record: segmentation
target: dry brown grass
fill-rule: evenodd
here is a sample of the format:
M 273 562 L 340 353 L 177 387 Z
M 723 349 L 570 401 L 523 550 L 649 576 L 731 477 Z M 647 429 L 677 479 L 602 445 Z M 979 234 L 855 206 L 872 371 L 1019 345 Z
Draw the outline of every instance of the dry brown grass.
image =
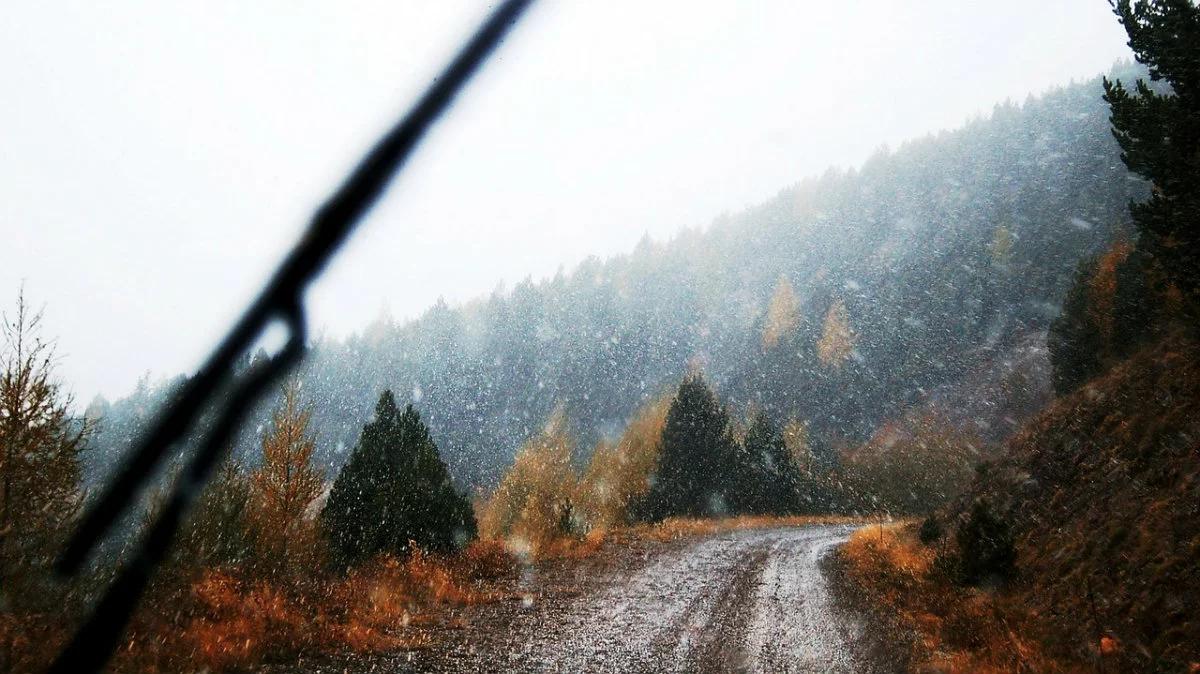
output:
M 743 529 L 808 526 L 826 524 L 861 524 L 865 520 L 855 517 L 831 515 L 827 516 L 791 516 L 744 515 L 720 519 L 670 518 L 658 523 L 638 525 L 628 528 L 629 535 L 647 540 L 666 541 L 708 535 Z
M 1028 610 L 1019 594 L 959 587 L 948 578 L 938 545 L 926 546 L 917 541 L 913 522 L 861 528 L 838 553 L 851 584 L 866 602 L 903 633 L 912 637 L 906 645 L 913 671 L 936 671 L 950 674 L 1027 672 L 1072 673 L 1095 672 L 1094 663 L 1074 662 L 1047 654 L 1042 647 L 1041 630 L 1037 615 Z
M 1013 590 L 1043 629 L 1038 638 L 1060 658 L 1091 663 L 1103 660 L 1108 671 L 1137 672 L 1200 671 L 1200 549 L 1200 524 L 1195 507 L 1200 501 L 1200 341 L 1179 332 L 1145 348 L 1069 396 L 1058 399 L 1010 441 L 1005 458 L 984 472 L 956 511 L 965 512 L 970 499 L 984 498 L 1013 528 L 1020 581 Z
M 581 559 L 589 557 L 601 550 L 605 545 L 616 543 L 623 540 L 620 535 L 621 529 L 610 530 L 596 529 L 581 537 L 570 536 L 557 538 L 550 541 L 536 554 L 536 560 L 563 559 Z
M 495 581 L 516 569 L 516 560 L 498 544 L 476 541 L 456 555 L 438 556 L 417 552 L 404 559 L 380 557 L 342 577 L 320 576 L 301 582 L 255 578 L 232 572 L 202 570 L 173 588 L 160 587 L 141 610 L 126 643 L 114 662 L 114 671 L 165 672 L 186 670 L 243 671 L 301 654 L 366 653 L 427 647 L 428 631 L 409 628 L 434 622 L 445 608 L 500 600 L 506 596 Z
M 979 473 L 970 489 L 942 513 L 950 538 L 976 500 L 983 500 L 1013 532 L 1017 574 L 1007 586 L 989 591 L 956 586 L 950 565 L 916 541 L 912 529 L 898 529 L 880 539 L 869 530 L 854 537 L 841 554 L 849 576 L 869 604 L 917 635 L 913 645 L 913 662 L 936 665 L 946 671 L 1129 672 L 1200 672 L 1200 563 L 1200 521 L 1195 516 L 1200 487 L 1200 343 L 1181 332 L 1149 346 L 1068 396 L 1058 399 L 1008 442 L 1004 456 Z

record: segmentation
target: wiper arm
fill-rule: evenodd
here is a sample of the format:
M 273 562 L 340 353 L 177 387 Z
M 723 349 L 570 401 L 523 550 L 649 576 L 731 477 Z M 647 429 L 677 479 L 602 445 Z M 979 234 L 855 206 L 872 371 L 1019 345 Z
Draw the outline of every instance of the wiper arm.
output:
M 158 417 L 152 429 L 141 440 L 96 502 L 88 509 L 57 563 L 58 572 L 68 576 L 78 573 L 93 550 L 126 511 L 172 447 L 187 433 L 233 368 L 236 359 L 253 345 L 272 321 L 283 320 L 289 331 L 288 343 L 277 355 L 256 364 L 236 386 L 207 436 L 187 466 L 137 550 L 49 671 L 64 674 L 99 670 L 108 661 L 143 592 L 154 568 L 163 560 L 183 518 L 223 455 L 244 414 L 303 354 L 306 330 L 303 294 L 372 206 L 430 128 L 533 0 L 506 0 L 491 14 L 401 121 L 376 144 L 332 197 L 319 208 L 307 230 L 262 291 L 208 359 Z

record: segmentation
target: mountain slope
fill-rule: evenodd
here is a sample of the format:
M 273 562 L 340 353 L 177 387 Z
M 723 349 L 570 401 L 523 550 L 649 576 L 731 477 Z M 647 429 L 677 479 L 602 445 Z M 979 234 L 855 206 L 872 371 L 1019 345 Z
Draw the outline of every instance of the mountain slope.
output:
M 1025 580 L 1019 588 L 1032 612 L 1042 616 L 1056 643 L 1069 650 L 1095 644 L 1098 633 L 1115 640 L 1111 656 L 1122 670 L 1182 671 L 1190 663 L 1200 662 L 1200 625 L 1195 608 L 1200 605 L 1200 418 L 1200 343 L 1179 334 L 1146 348 L 1071 395 L 1058 400 L 1012 440 L 1005 460 L 989 469 L 966 496 L 961 511 L 972 500 L 985 499 L 1016 531 L 1018 569 Z
M 353 337 L 316 343 L 300 371 L 319 434 L 318 460 L 334 468 L 345 460 L 381 388 L 393 388 L 399 402 L 419 406 L 458 481 L 479 486 L 493 482 L 519 445 L 562 403 L 583 447 L 618 430 L 638 406 L 700 363 L 736 408 L 757 405 L 779 420 L 793 417 L 808 422 L 819 454 L 866 439 L 878 424 L 1044 329 L 1055 315 L 1077 261 L 1127 231 L 1125 206 L 1147 190 L 1121 166 L 1097 78 L 1015 105 L 998 105 L 991 116 L 875 156 L 858 171 L 832 171 L 782 191 L 767 203 L 659 243 L 644 240 L 632 253 L 603 261 L 590 259 L 568 274 L 535 283 L 529 280 L 456 308 L 439 303 L 413 322 L 380 321 Z M 96 470 L 110 462 L 140 417 L 110 413 L 92 458 Z M 253 423 L 239 445 L 244 453 L 254 446 Z M 142 409 L 118 402 L 109 409 Z

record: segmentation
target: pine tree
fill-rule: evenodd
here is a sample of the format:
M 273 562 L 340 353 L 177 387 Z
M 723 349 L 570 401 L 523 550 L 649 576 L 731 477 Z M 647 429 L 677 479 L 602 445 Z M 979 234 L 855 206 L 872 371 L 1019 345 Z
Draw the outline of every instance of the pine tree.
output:
M 1110 104 L 1113 132 L 1122 150 L 1122 160 L 1131 170 L 1152 181 L 1152 196 L 1145 202 L 1131 204 L 1130 211 L 1140 234 L 1138 245 L 1158 262 L 1168 282 L 1174 284 L 1195 308 L 1200 292 L 1200 48 L 1200 7 L 1191 0 L 1117 0 L 1113 9 L 1130 38 L 1128 43 L 1138 61 L 1148 67 L 1151 81 L 1169 84 L 1169 92 L 1138 79 L 1133 93 L 1125 89 L 1121 82 L 1104 79 L 1104 100 Z
M 377 554 L 408 554 L 412 545 L 431 551 L 451 551 L 475 536 L 476 524 L 469 501 L 456 490 L 427 428 L 411 405 L 399 412 L 391 391 L 384 391 L 376 406 L 374 419 L 365 426 L 351 457 L 336 479 L 320 520 L 336 562 L 342 566 L 358 564 Z
M 1008 580 L 1015 572 L 1016 556 L 1013 537 L 1009 523 L 995 514 L 985 501 L 977 500 L 972 505 L 971 512 L 955 533 L 960 555 L 960 572 L 962 582 L 969 585 Z
M 693 374 L 685 378 L 672 401 L 663 432 L 661 454 L 651 488 L 637 510 L 643 519 L 655 521 L 672 516 L 717 516 L 727 514 L 730 508 L 730 478 L 737 465 L 736 444 L 730 432 L 728 414 L 700 374 Z
M 181 528 L 177 543 L 172 548 L 169 565 L 165 567 L 166 575 L 173 575 L 175 580 L 185 579 L 198 569 L 231 568 L 241 567 L 250 559 L 254 551 L 247 521 L 251 495 L 250 479 L 240 462 L 230 453 L 217 470 L 212 480 L 207 484 Z M 168 489 L 164 487 L 153 492 L 148 507 L 142 516 L 143 534 L 157 519 L 168 495 Z
M 739 510 L 757 514 L 783 514 L 794 512 L 798 506 L 799 471 L 780 432 L 765 414 L 758 412 L 753 416 L 744 440 L 743 463 L 740 472 L 745 476 L 739 489 Z
M 1101 354 L 1101 333 L 1093 318 L 1093 312 L 1089 311 L 1089 286 L 1096 262 L 1094 258 L 1080 262 L 1075 279 L 1063 303 L 1061 314 L 1052 322 L 1047 335 L 1047 343 L 1052 369 L 1052 376 L 1055 392 L 1060 395 L 1068 394 L 1099 373 L 1102 367 Z
M 310 537 L 311 528 L 306 526 L 305 514 L 312 502 L 320 495 L 324 481 L 322 474 L 311 464 L 316 442 L 307 430 L 312 412 L 311 408 L 301 409 L 299 402 L 299 385 L 294 381 L 285 386 L 283 404 L 273 413 L 270 430 L 261 440 L 262 462 L 250 475 L 250 523 L 258 562 L 271 572 L 276 573 L 296 558 L 312 551 L 314 541 Z

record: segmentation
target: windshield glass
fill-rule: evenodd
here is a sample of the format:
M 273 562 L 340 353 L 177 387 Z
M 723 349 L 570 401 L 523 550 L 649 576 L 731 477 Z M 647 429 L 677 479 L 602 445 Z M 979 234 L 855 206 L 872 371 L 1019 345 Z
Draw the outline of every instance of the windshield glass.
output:
M 0 27 L 0 83 L 10 100 L 0 108 L 0 267 L 4 336 L 0 358 L 0 671 L 127 671 L 1198 671 L 1200 660 L 1197 500 L 1200 494 L 1200 9 L 1193 0 L 960 3 L 501 3 L 27 4 Z

